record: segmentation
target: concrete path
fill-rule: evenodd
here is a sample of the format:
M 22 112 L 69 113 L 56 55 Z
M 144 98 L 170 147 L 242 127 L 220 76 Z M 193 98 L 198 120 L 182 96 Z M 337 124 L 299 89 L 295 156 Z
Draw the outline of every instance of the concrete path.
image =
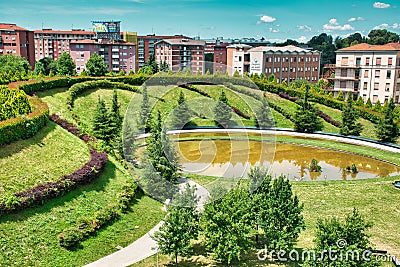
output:
M 162 221 L 156 225 L 156 226 L 143 236 L 128 246 L 114 253 L 100 259 L 85 266 L 86 267 L 123 267 L 131 265 L 147 258 L 157 253 L 157 243 L 153 240 L 151 236 L 160 229 L 164 222 Z M 205 203 L 207 199 L 210 195 L 207 189 L 196 183 L 188 179 L 181 179 L 179 186 L 183 190 L 188 182 L 192 186 L 196 186 L 196 193 L 199 198 L 199 201 L 197 209 L 201 211 L 204 207 Z

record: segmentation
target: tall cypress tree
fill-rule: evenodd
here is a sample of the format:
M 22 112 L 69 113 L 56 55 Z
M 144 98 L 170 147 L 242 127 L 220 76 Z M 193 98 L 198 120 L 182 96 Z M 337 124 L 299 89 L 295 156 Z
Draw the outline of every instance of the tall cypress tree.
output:
M 340 129 L 340 134 L 344 135 L 348 135 L 359 136 L 362 130 L 362 125 L 356 120 L 359 118 L 359 114 L 357 112 L 354 107 L 354 103 L 352 94 L 350 93 L 347 99 L 347 103 L 342 112 L 342 126 Z
M 265 92 L 262 98 L 262 105 L 258 111 L 257 113 L 258 113 L 256 117 L 256 122 L 258 126 L 260 129 L 264 129 L 269 128 L 273 126 L 273 119 L 267 102 Z
M 294 121 L 295 126 L 295 130 L 301 132 L 312 132 L 319 131 L 323 129 L 323 126 L 321 118 L 317 115 L 316 111 L 313 105 L 309 103 L 309 88 L 307 85 L 306 87 L 302 103 L 299 106 L 295 114 Z
M 150 121 L 150 109 L 148 95 L 147 91 L 147 87 L 144 83 L 142 91 L 142 101 L 139 112 L 138 127 L 139 130 L 143 130 L 147 128 L 146 126 L 148 126 Z
M 105 103 L 99 96 L 93 119 L 92 130 L 95 137 L 106 141 L 110 141 L 112 138 L 112 130 L 110 126 L 109 115 L 105 105 Z
M 118 102 L 118 97 L 117 92 L 114 88 L 113 95 L 112 104 L 110 112 L 110 125 L 115 136 L 119 136 L 120 133 L 122 128 L 122 117 L 120 113 L 120 106 Z
M 190 122 L 191 116 L 191 112 L 187 105 L 185 101 L 184 93 L 181 90 L 179 96 L 178 100 L 178 104 L 176 108 L 174 110 L 173 123 L 172 123 L 175 128 L 179 128 L 179 129 L 183 128 L 186 124 Z
M 399 136 L 400 136 L 400 132 L 398 124 L 395 122 L 394 118 L 394 114 L 395 104 L 393 98 L 391 98 L 387 108 L 386 107 L 384 119 L 383 117 L 378 125 L 377 124 L 376 130 L 376 134 L 379 140 L 386 142 L 391 142 L 395 143 Z
M 231 113 L 231 109 L 228 105 L 228 100 L 225 94 L 224 90 L 222 90 L 219 100 L 214 110 L 215 114 L 215 120 L 218 124 L 222 126 L 228 126 L 232 115 Z

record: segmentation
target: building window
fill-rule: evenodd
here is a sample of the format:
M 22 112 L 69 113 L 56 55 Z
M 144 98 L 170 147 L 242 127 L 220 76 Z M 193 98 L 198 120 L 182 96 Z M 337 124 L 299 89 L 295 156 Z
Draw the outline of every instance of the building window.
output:
M 376 58 L 376 65 L 379 66 L 381 65 L 381 58 L 379 57 L 380 58 Z
M 374 90 L 379 90 L 379 84 L 380 83 L 376 82 L 374 84 Z
M 342 60 L 342 64 L 343 66 L 347 66 L 348 64 L 348 57 L 343 57 Z
M 385 91 L 388 92 L 390 91 L 390 83 L 386 83 L 385 87 Z
M 379 78 L 380 76 L 380 70 L 375 70 L 375 78 Z
M 368 83 L 366 82 L 364 82 L 363 87 L 364 90 L 367 90 L 368 86 Z
M 356 60 L 356 66 L 360 66 L 361 64 L 361 58 L 357 57 Z
M 340 84 L 340 88 L 341 88 L 345 89 L 346 87 L 346 81 L 341 81 Z
M 369 76 L 369 70 L 365 70 L 364 74 L 364 78 L 368 78 Z
M 388 70 L 387 73 L 387 75 L 386 79 L 391 79 L 391 70 Z
M 347 77 L 347 69 L 341 69 L 341 77 Z
M 366 59 L 366 66 L 369 66 L 370 64 L 370 59 L 368 56 Z
M 393 65 L 393 58 L 389 58 L 388 61 L 388 65 L 391 66 Z

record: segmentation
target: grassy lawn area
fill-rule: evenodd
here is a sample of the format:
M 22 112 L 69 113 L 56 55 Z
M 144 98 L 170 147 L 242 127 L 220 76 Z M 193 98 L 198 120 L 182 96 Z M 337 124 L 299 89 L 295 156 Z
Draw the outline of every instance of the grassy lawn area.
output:
M 69 88 L 54 88 L 56 89 L 49 90 L 42 92 L 38 92 L 37 95 L 40 98 L 45 102 L 46 102 L 49 107 L 50 114 L 56 113 L 63 119 L 65 119 L 71 122 L 75 122 L 76 123 L 74 119 L 73 118 L 71 111 L 67 108 L 66 101 L 67 103 L 67 97 L 69 96 L 68 89 Z
M 98 231 L 96 235 L 81 243 L 82 247 L 74 251 L 68 251 L 58 245 L 58 235 L 65 228 L 75 223 L 79 218 L 92 216 L 97 211 L 105 207 L 116 200 L 118 193 L 127 180 L 134 179 L 112 158 L 99 178 L 89 185 L 82 186 L 64 196 L 49 201 L 42 206 L 25 210 L 17 214 L 5 215 L 0 218 L 0 266 L 81 266 L 116 251 L 116 246 L 126 246 L 144 234 L 160 221 L 164 215 L 161 210 L 162 204 L 146 196 L 141 197 L 132 205 L 132 209 L 112 224 Z
M 51 121 L 46 126 L 39 131 L 34 137 L 28 139 L 15 142 L 0 148 L 0 196 L 5 194 L 18 192 L 32 187 L 38 184 L 50 181 L 55 181 L 60 179 L 62 175 L 69 174 L 82 166 L 89 158 L 89 150 L 83 141 L 69 133 Z
M 111 107 L 112 98 L 113 94 L 113 90 L 101 89 L 87 91 L 74 101 L 74 106 L 73 111 L 79 118 L 81 123 L 80 127 L 89 133 L 91 133 L 91 125 L 94 113 L 96 109 L 97 102 L 99 97 L 105 101 L 107 110 Z M 127 108 L 131 100 L 135 93 L 130 91 L 122 90 L 117 90 L 117 94 L 120 107 L 121 115 L 124 115 Z

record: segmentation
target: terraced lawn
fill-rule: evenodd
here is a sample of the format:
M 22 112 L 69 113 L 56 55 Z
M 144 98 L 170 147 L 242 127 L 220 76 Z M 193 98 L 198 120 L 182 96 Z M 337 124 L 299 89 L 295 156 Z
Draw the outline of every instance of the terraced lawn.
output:
M 39 131 L 34 137 L 24 140 L 18 141 L 0 148 L 0 196 L 21 191 L 32 187 L 38 184 L 50 181 L 55 181 L 60 179 L 62 175 L 69 174 L 82 166 L 89 158 L 89 150 L 84 142 L 66 131 L 54 123 L 50 121 L 46 126 Z

